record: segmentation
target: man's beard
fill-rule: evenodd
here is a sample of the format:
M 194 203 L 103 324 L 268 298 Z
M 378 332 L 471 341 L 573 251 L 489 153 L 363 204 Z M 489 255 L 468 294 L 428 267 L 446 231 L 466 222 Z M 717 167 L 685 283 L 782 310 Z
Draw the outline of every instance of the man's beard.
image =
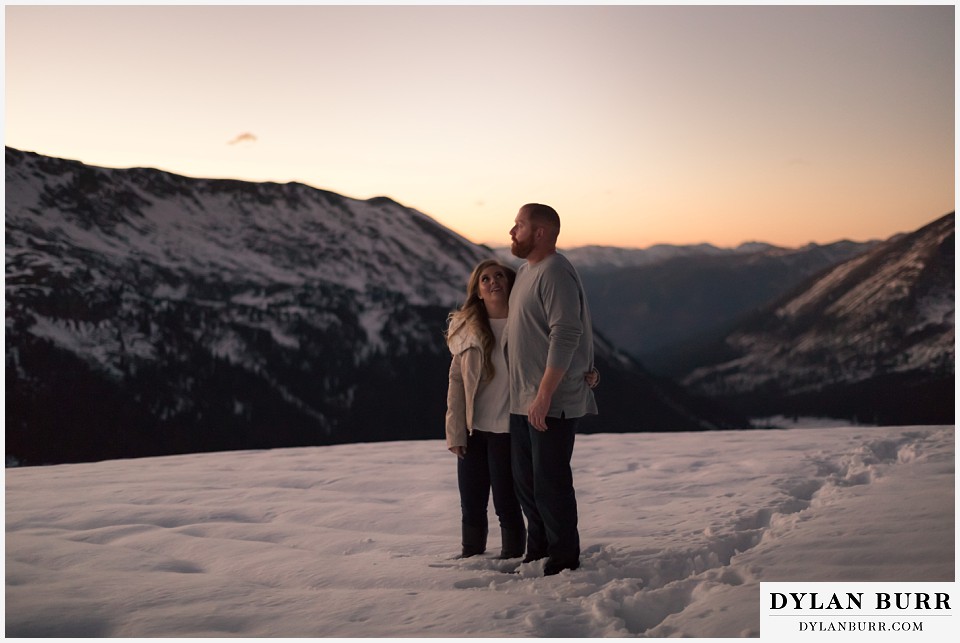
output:
M 526 259 L 533 249 L 534 245 L 533 240 L 527 240 L 527 242 L 521 242 L 517 240 L 512 240 L 511 251 L 513 255 L 521 259 Z

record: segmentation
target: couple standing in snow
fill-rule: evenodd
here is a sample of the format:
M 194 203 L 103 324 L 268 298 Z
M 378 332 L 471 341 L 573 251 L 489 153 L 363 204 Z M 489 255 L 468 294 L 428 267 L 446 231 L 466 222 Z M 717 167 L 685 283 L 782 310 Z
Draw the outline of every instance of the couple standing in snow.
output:
M 446 336 L 452 355 L 447 398 L 446 431 L 448 449 L 458 456 L 458 477 L 462 514 L 462 556 L 472 556 L 485 552 L 488 531 L 487 504 L 491 489 L 501 529 L 501 559 L 523 557 L 524 564 L 545 558 L 544 575 L 579 567 L 580 550 L 577 507 L 571 465 L 576 427 L 581 416 L 598 413 L 592 390 L 600 378 L 594 367 L 592 327 L 583 287 L 575 268 L 555 249 L 561 223 L 555 209 L 539 203 L 521 206 L 510 233 L 512 254 L 527 261 L 516 272 L 494 260 L 482 261 L 470 275 L 465 303 L 450 316 Z

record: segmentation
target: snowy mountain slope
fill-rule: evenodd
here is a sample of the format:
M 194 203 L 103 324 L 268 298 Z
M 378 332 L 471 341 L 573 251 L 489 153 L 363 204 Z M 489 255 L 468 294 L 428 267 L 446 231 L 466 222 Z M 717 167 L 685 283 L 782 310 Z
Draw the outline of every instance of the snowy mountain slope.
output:
M 29 251 L 31 241 L 57 236 L 72 253 L 63 260 L 82 265 L 83 253 L 98 254 L 115 264 L 146 262 L 183 276 L 235 280 L 239 271 L 250 288 L 284 285 L 300 286 L 316 281 L 368 293 L 384 290 L 402 294 L 412 305 L 449 305 L 461 295 L 464 266 L 487 254 L 424 215 L 385 198 L 358 201 L 296 183 L 283 185 L 222 180 L 189 179 L 151 169 L 135 169 L 119 172 L 7 149 L 7 225 L 11 228 L 14 256 Z M 257 297 L 257 293 L 242 292 L 236 297 Z
M 6 330 L 7 456 L 23 463 L 64 462 L 197 451 L 292 446 L 389 439 L 417 439 L 441 436 L 449 355 L 441 338 L 447 313 L 460 302 L 471 267 L 492 253 L 444 228 L 425 215 L 384 198 L 359 201 L 303 185 L 186 178 L 151 169 L 107 170 L 6 148 Z M 597 352 L 606 392 L 630 390 L 605 402 L 603 422 L 592 430 L 637 430 L 646 426 L 715 427 L 718 423 L 702 419 L 647 380 L 639 366 L 607 347 Z
M 955 240 L 953 212 L 911 234 L 901 235 L 817 277 L 725 337 L 723 348 L 711 354 L 718 357 L 689 371 L 683 383 L 707 394 L 729 397 L 763 395 L 772 405 L 787 398 L 806 403 L 814 397 L 856 397 L 861 420 L 893 413 L 889 406 L 901 405 L 898 421 L 951 421 L 953 417 L 953 390 L 955 347 Z
M 110 170 L 6 149 L 7 453 L 25 462 L 71 460 L 244 447 L 387 438 L 355 424 L 361 417 L 377 428 L 385 418 L 377 399 L 397 412 L 439 413 L 429 394 L 413 385 L 418 369 L 443 359 L 438 338 L 446 312 L 456 304 L 471 265 L 490 254 L 418 213 L 384 198 L 362 202 L 297 184 L 279 185 L 185 178 L 150 169 Z M 426 386 L 442 387 L 445 372 L 426 381 Z M 67 420 L 81 424 L 67 430 Z

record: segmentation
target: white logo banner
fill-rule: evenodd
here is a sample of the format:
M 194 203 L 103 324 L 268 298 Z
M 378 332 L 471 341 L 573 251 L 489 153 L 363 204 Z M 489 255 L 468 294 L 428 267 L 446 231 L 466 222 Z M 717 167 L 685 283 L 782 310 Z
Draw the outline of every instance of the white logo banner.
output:
M 834 583 L 822 582 L 762 582 L 760 602 L 761 639 L 773 641 L 851 640 L 874 641 L 883 639 L 936 641 L 952 639 L 958 625 L 953 619 L 953 607 L 960 599 L 954 592 L 955 583 L 945 582 L 838 582 Z

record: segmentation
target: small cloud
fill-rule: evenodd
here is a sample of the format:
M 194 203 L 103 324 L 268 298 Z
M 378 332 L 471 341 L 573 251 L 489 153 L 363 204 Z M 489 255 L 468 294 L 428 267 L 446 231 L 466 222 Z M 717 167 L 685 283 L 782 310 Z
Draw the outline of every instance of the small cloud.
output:
M 246 132 L 237 136 L 226 144 L 230 145 L 234 145 L 246 142 L 254 142 L 258 139 L 253 133 Z

